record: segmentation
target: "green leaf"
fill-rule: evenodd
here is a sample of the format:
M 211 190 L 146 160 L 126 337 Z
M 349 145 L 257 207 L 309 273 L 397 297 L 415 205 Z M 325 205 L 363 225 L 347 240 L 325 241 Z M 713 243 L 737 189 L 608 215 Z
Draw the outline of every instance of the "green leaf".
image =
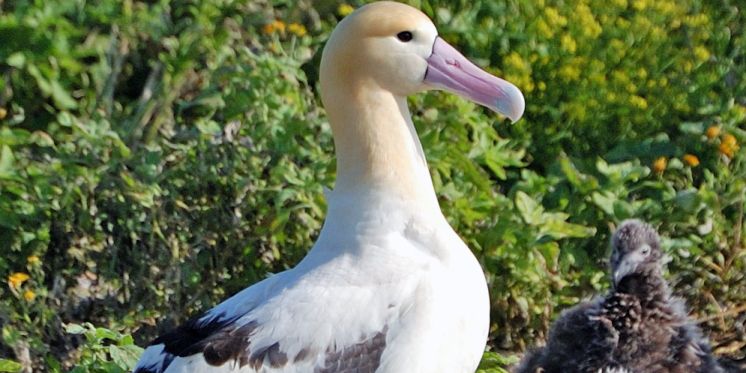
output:
M 75 119 L 70 113 L 66 111 L 61 111 L 57 116 L 57 123 L 64 127 L 70 127 L 74 124 L 75 120 Z
M 676 205 L 680 207 L 684 211 L 688 213 L 692 213 L 697 211 L 697 209 L 700 205 L 700 198 L 696 189 L 691 188 L 689 189 L 680 191 L 676 194 L 675 201 Z
M 59 81 L 53 79 L 50 83 L 51 95 L 54 102 L 56 106 L 60 109 L 73 109 L 77 108 L 78 104 L 59 82 Z
M 541 226 L 540 232 L 545 235 L 553 237 L 555 239 L 560 239 L 572 237 L 577 238 L 589 237 L 594 235 L 596 231 L 595 228 L 585 226 L 566 222 L 564 219 L 551 219 Z
M 114 362 L 110 361 L 103 361 L 101 364 L 101 368 L 103 372 L 110 373 L 125 373 L 127 370 L 120 366 Z
M 6 59 L 6 63 L 9 65 L 20 69 L 21 68 L 25 65 L 26 59 L 25 55 L 21 52 L 17 52 L 12 54 Z
M 217 122 L 210 120 L 197 121 L 196 125 L 199 131 L 204 134 L 213 135 L 218 135 L 222 132 L 222 128 Z
M 604 211 L 607 215 L 612 216 L 614 215 L 614 203 L 616 202 L 617 198 L 612 192 L 608 191 L 602 191 L 598 192 L 594 192 L 591 196 L 593 203 Z
M 11 360 L 0 358 L 0 372 L 18 372 L 24 367 L 19 363 Z
M 10 178 L 15 177 L 16 173 L 14 169 L 15 162 L 15 158 L 11 149 L 8 145 L 3 145 L 0 151 L 0 179 L 5 178 Z
M 515 198 L 516 207 L 520 213 L 525 222 L 531 225 L 537 225 L 542 223 L 542 215 L 544 211 L 543 207 L 523 191 L 517 191 Z
M 50 96 L 59 110 L 60 109 L 73 109 L 77 108 L 77 103 L 61 84 L 60 82 L 55 79 L 47 79 L 37 66 L 31 65 L 28 68 L 29 74 L 36 79 L 39 88 L 45 96 Z
M 41 147 L 54 147 L 55 145 L 54 141 L 51 136 L 47 133 L 43 131 L 35 131 L 29 136 L 29 141 Z
M 575 166 L 570 159 L 565 156 L 560 159 L 560 167 L 564 175 L 570 183 L 584 193 L 585 193 L 598 188 L 598 180 L 591 176 L 581 173 Z
M 63 372 L 62 366 L 60 362 L 55 358 L 52 356 L 47 355 L 44 360 L 47 365 L 48 372 L 52 373 L 56 373 Z
M 134 367 L 143 351 L 143 349 L 135 345 L 127 345 L 123 346 L 109 345 L 109 353 L 112 359 L 112 362 L 123 368 L 130 369 Z
M 510 372 L 505 367 L 515 364 L 519 362 L 519 358 L 514 355 L 505 356 L 501 354 L 494 352 L 488 351 L 483 353 L 483 357 L 480 363 L 477 373 L 506 373 Z
M 705 124 L 702 122 L 683 122 L 679 125 L 679 129 L 684 133 L 687 133 L 692 135 L 699 136 L 705 131 Z
M 114 341 L 118 341 L 120 337 L 119 333 L 116 332 L 106 328 L 99 327 L 95 329 L 95 337 L 99 339 L 108 339 Z
M 70 334 L 75 334 L 77 335 L 85 333 L 87 330 L 85 327 L 79 324 L 72 323 L 68 323 L 65 327 L 66 332 Z

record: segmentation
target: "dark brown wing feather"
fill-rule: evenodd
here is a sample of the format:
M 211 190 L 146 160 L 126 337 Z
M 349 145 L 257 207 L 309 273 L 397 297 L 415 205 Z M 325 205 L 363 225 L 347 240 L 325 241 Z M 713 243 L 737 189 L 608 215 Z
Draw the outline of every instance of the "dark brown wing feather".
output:
M 367 339 L 353 345 L 334 350 L 327 350 L 327 352 L 323 366 L 317 366 L 313 373 L 372 373 L 379 367 L 382 355 L 386 345 L 386 335 L 389 328 L 385 327 L 383 330 L 372 335 Z

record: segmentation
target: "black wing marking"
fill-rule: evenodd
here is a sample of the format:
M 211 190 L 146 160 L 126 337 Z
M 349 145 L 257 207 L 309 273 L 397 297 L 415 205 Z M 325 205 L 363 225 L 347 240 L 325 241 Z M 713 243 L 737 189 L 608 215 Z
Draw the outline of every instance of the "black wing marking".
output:
M 171 331 L 155 339 L 150 345 L 164 344 L 164 360 L 161 365 L 161 371 L 151 372 L 152 368 L 140 368 L 134 373 L 157 373 L 166 369 L 175 357 L 186 357 L 201 353 L 208 364 L 215 366 L 221 366 L 230 361 L 234 361 L 240 368 L 248 364 L 256 370 L 266 365 L 276 368 L 284 366 L 288 361 L 287 355 L 281 351 L 279 342 L 252 350 L 251 345 L 251 337 L 259 325 L 255 320 L 241 324 L 237 323 L 238 318 L 225 318 L 222 314 L 207 321 L 201 321 L 198 317 L 190 320 Z
M 238 318 L 227 318 L 220 315 L 202 322 L 199 318 L 191 319 L 177 328 L 155 339 L 150 345 L 164 344 L 163 360 L 156 365 L 138 368 L 134 373 L 160 373 L 166 370 L 175 357 L 186 357 L 201 353 L 206 363 L 213 366 L 221 366 L 231 361 L 239 367 L 249 366 L 258 372 L 262 367 L 281 368 L 291 361 L 278 342 L 263 346 L 252 346 L 252 336 L 260 325 L 255 321 L 240 323 Z M 382 355 L 386 345 L 386 336 L 388 329 L 387 325 L 382 330 L 355 344 L 341 348 L 331 346 L 326 349 L 323 365 L 315 367 L 314 373 L 357 373 L 374 372 L 380 365 Z M 307 347 L 301 349 L 292 359 L 293 363 L 313 359 L 318 353 Z
M 326 357 L 323 366 L 317 366 L 313 373 L 373 373 L 380 365 L 381 357 L 386 345 L 386 336 L 388 329 L 386 325 L 382 331 L 376 333 L 367 339 L 353 345 L 337 350 L 328 349 Z
M 241 366 L 248 364 L 252 358 L 250 355 L 250 350 L 251 336 L 258 326 L 256 322 L 252 321 L 241 325 L 232 324 L 226 326 L 185 351 L 186 356 L 192 355 L 196 353 L 202 353 L 206 362 L 211 365 L 216 366 L 220 366 L 231 360 L 235 361 Z
M 253 368 L 258 370 L 264 364 L 266 360 L 271 367 L 276 368 L 284 366 L 288 361 L 287 355 L 284 352 L 280 351 L 280 347 L 279 342 L 276 342 L 269 346 L 261 348 L 256 351 L 249 357 L 248 362 Z
M 201 351 L 198 347 L 219 331 L 236 320 L 238 318 L 227 318 L 222 314 L 214 317 L 206 321 L 200 321 L 200 317 L 190 319 L 186 322 L 175 329 L 160 336 L 153 341 L 151 345 L 164 344 L 164 351 L 174 356 L 185 357 Z

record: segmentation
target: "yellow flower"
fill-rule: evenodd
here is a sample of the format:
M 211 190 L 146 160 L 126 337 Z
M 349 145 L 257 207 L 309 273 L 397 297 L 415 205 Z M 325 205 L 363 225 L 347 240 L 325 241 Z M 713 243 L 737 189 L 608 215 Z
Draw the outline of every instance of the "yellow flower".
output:
M 717 126 L 713 125 L 708 128 L 707 129 L 705 133 L 707 138 L 709 139 L 713 139 L 719 135 L 720 133 L 720 128 Z
M 545 38 L 551 38 L 554 34 L 554 32 L 551 26 L 545 21 L 543 19 L 539 19 L 536 24 L 536 27 L 539 35 L 543 36 Z
M 573 81 L 579 79 L 581 75 L 581 71 L 578 67 L 569 65 L 563 65 L 559 70 L 558 75 L 564 79 L 568 81 Z
M 694 53 L 695 57 L 698 62 L 703 62 L 709 59 L 710 57 L 710 52 L 703 46 L 696 46 L 694 49 Z
M 1 107 L 0 108 L 0 120 L 4 119 L 5 118 L 7 114 L 7 110 L 5 108 Z
M 275 20 L 263 26 L 262 31 L 266 34 L 271 34 L 276 32 L 280 32 L 280 33 L 284 32 L 286 27 L 285 23 L 279 20 Z
M 299 37 L 304 37 L 307 33 L 305 26 L 297 23 L 292 23 L 288 25 L 288 31 L 289 31 Z
M 694 66 L 692 62 L 690 61 L 684 61 L 682 64 L 682 65 L 684 72 L 688 73 L 691 72 Z
M 682 157 L 683 161 L 691 167 L 697 167 L 700 163 L 698 157 L 692 154 L 686 154 Z
M 506 66 L 515 70 L 526 71 L 530 71 L 530 64 L 525 61 L 521 56 L 521 55 L 516 52 L 512 52 L 505 57 L 503 61 Z
M 639 11 L 643 10 L 648 7 L 649 3 L 647 1 L 641 0 L 637 0 L 632 3 L 633 8 Z
M 572 54 L 576 52 L 577 45 L 575 40 L 568 34 L 564 34 L 561 38 L 561 48 L 567 52 Z
M 719 148 L 720 153 L 732 159 L 734 155 L 739 148 L 736 138 L 730 134 L 725 134 L 722 138 Z
M 666 38 L 668 37 L 667 32 L 667 30 L 661 27 L 657 26 L 653 26 L 650 31 L 649 35 L 654 38 L 657 38 L 652 40 L 657 40 L 661 39 Z
M 666 15 L 672 15 L 676 12 L 677 8 L 677 3 L 674 1 L 656 1 L 653 5 L 655 6 L 657 10 Z
M 659 157 L 654 161 L 652 165 L 654 172 L 659 173 L 657 174 L 663 173 L 667 166 L 667 158 L 665 157 Z
M 344 17 L 350 14 L 355 10 L 351 5 L 345 3 L 338 5 L 337 12 L 338 14 Z
M 30 277 L 27 273 L 18 272 L 11 274 L 8 278 L 8 282 L 12 288 L 17 288 L 29 279 Z
M 590 8 L 587 4 L 581 4 L 576 7 L 574 12 L 581 30 L 582 34 L 587 37 L 594 38 L 598 37 L 602 33 L 602 28 L 600 24 L 599 24 Z
M 648 104 L 646 100 L 645 99 L 641 97 L 636 95 L 632 95 L 629 99 L 631 104 L 635 107 L 639 109 L 643 109 L 643 110 L 648 108 Z
M 692 15 L 684 17 L 684 22 L 690 26 L 693 27 L 706 26 L 709 21 L 709 17 L 705 14 L 699 14 L 695 15 Z
M 31 290 L 26 290 L 23 294 L 24 299 L 27 301 L 31 301 L 35 298 L 36 294 Z
M 40 259 L 39 257 L 35 255 L 32 255 L 27 258 L 27 260 L 28 264 L 34 266 L 32 265 L 36 265 L 40 263 Z
M 535 83 L 531 79 L 531 65 L 516 52 L 512 52 L 506 56 L 503 61 L 505 68 L 504 78 L 510 81 L 520 88 L 524 93 L 533 91 L 535 87 Z
M 725 144 L 727 144 L 729 146 L 737 146 L 737 141 L 735 137 L 731 134 L 725 134 L 722 139 L 722 143 Z
M 719 146 L 719 149 L 720 153 L 728 157 L 729 158 L 733 158 L 735 151 L 732 147 L 730 147 L 725 144 L 721 143 Z
M 556 27 L 559 26 L 564 26 L 568 23 L 567 18 L 561 15 L 557 8 L 547 7 L 545 10 L 545 17 L 549 25 Z
M 572 103 L 567 106 L 565 110 L 569 116 L 573 119 L 578 119 L 576 120 L 582 121 L 586 119 L 588 111 L 587 110 L 587 106 L 583 103 Z

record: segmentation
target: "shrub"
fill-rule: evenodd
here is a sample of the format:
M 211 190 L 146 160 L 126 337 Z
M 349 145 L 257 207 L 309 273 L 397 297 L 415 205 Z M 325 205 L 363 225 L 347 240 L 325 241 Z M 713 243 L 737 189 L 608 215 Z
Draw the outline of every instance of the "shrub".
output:
M 333 186 L 332 138 L 315 92 L 321 46 L 349 5 L 336 2 L 151 1 L 39 2 L 22 0 L 0 3 L 0 274 L 9 285 L 0 289 L 1 353 L 35 370 L 120 371 L 132 363 L 118 358 L 117 348 L 135 354 L 130 332 L 141 346 L 160 331 L 212 306 L 251 283 L 296 264 L 313 242 L 324 217 L 323 186 Z M 670 258 L 669 277 L 708 330 L 719 353 L 743 358 L 746 344 L 742 306 L 746 292 L 743 234 L 746 124 L 743 6 L 731 1 L 663 1 L 500 2 L 480 1 L 421 1 L 418 5 L 433 17 L 447 40 L 523 89 L 528 104 L 524 120 L 509 126 L 484 110 L 451 95 L 429 93 L 410 100 L 444 214 L 478 256 L 486 272 L 493 302 L 490 348 L 481 368 L 498 373 L 516 360 L 509 355 L 541 341 L 549 323 L 561 309 L 607 287 L 605 268 L 608 235 L 613 224 L 631 216 L 645 218 L 661 229 Z M 0 360 L 1 369 L 20 369 L 12 360 Z

